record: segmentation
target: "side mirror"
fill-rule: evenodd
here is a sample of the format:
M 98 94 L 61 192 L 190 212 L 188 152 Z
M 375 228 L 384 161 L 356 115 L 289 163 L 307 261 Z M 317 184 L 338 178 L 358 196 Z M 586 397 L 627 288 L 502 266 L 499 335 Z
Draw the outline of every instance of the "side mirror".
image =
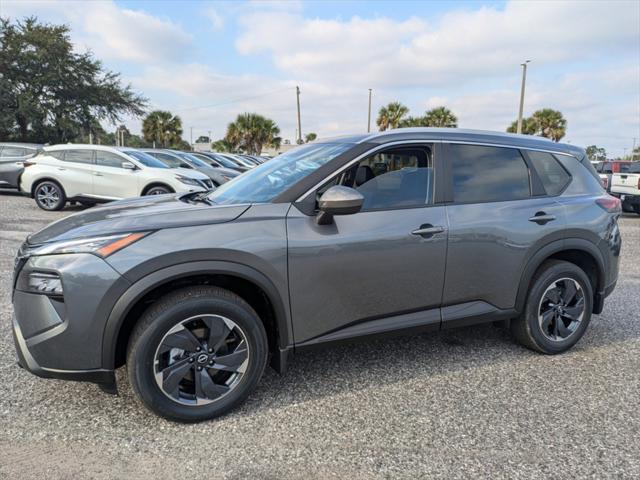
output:
M 352 188 L 343 186 L 333 186 L 324 193 L 319 200 L 319 213 L 316 218 L 317 225 L 326 225 L 332 223 L 334 215 L 345 215 L 358 213 L 361 209 L 364 202 L 364 197 L 356 190 Z
M 137 170 L 137 166 L 131 162 L 124 161 L 121 165 L 123 169 L 132 170 Z

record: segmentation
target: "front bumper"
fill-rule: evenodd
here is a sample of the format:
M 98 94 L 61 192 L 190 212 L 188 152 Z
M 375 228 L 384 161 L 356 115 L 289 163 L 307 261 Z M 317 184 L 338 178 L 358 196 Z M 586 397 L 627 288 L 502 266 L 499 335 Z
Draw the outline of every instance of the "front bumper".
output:
M 13 297 L 13 337 L 20 366 L 40 377 L 94 382 L 105 385 L 113 385 L 115 381 L 113 370 L 102 365 L 102 348 L 104 328 L 108 314 L 115 300 L 130 284 L 102 259 L 90 254 L 64 254 L 44 256 L 19 257 L 16 267 Z M 26 288 L 28 276 L 34 272 L 54 273 L 60 277 L 64 291 L 62 298 L 31 292 Z

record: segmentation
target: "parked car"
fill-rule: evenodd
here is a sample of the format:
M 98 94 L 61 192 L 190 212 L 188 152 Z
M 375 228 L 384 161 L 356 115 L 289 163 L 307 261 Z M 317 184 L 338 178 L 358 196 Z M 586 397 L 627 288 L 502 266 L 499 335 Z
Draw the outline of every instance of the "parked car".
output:
M 225 157 L 214 152 L 191 152 L 191 155 L 195 156 L 206 163 L 213 167 L 224 168 L 235 170 L 242 173 L 250 169 L 249 168 L 242 166 L 238 163 L 236 163 Z
M 42 147 L 42 144 L 22 143 L 0 143 L 0 188 L 5 188 L 18 189 L 20 184 L 20 178 L 24 170 L 24 162 L 35 156 Z
M 227 153 L 223 153 L 225 154 L 219 154 L 234 161 L 240 165 L 250 169 L 254 168 L 257 166 L 256 162 L 253 162 L 246 158 L 240 155 Z
M 209 164 L 190 154 L 185 152 L 174 150 L 164 149 L 160 150 L 156 149 L 143 149 L 141 150 L 156 158 L 171 168 L 181 168 L 194 169 L 208 176 L 212 181 L 213 187 L 217 187 L 236 177 L 239 173 L 235 170 L 224 168 L 213 167 Z
M 611 190 L 611 177 L 613 174 L 622 171 L 620 170 L 632 162 L 622 161 L 600 161 L 591 163 L 595 163 L 594 166 L 599 175 L 603 179 L 603 183 L 608 192 L 612 191 Z
M 620 172 L 612 174 L 611 189 L 611 194 L 620 198 L 623 206 L 629 211 L 634 211 L 640 215 L 640 162 L 628 162 L 628 164 L 620 167 Z
M 204 174 L 191 170 L 181 169 L 177 171 L 169 169 L 161 162 L 137 150 L 95 145 L 68 144 L 45 147 L 27 163 L 21 178 L 21 191 L 35 199 L 37 205 L 44 210 L 61 210 L 68 201 L 77 201 L 89 205 L 137 196 L 156 195 L 177 192 L 199 192 L 211 188 L 211 182 Z
M 621 201 L 605 193 L 582 148 L 534 137 L 450 129 L 419 128 L 329 139 L 296 147 L 211 192 L 129 200 L 69 217 L 30 236 L 20 249 L 15 265 L 13 332 L 21 365 L 38 376 L 94 381 L 107 391 L 116 392 L 114 369 L 126 364 L 132 390 L 151 411 L 170 419 L 189 422 L 213 418 L 239 405 L 255 388 L 268 362 L 283 373 L 293 352 L 371 336 L 443 329 L 485 322 L 509 320 L 513 337 L 528 348 L 546 354 L 560 354 L 577 343 L 616 285 L 621 239 L 617 223 Z

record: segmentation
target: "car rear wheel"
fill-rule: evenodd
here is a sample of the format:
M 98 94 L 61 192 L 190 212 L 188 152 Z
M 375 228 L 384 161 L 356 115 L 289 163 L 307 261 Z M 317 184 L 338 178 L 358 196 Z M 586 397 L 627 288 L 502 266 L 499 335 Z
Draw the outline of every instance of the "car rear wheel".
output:
M 182 289 L 165 296 L 146 311 L 134 329 L 128 346 L 127 365 L 130 381 L 137 396 L 147 408 L 168 419 L 183 422 L 195 422 L 213 418 L 229 411 L 244 401 L 257 384 L 266 366 L 268 349 L 266 332 L 261 321 L 251 306 L 234 293 L 217 287 L 196 286 Z
M 640 204 L 634 204 L 633 208 L 636 214 L 640 215 Z
M 55 182 L 47 180 L 40 183 L 34 188 L 34 198 L 37 204 L 41 209 L 49 211 L 57 211 L 62 209 L 66 203 L 66 196 L 63 188 Z
M 593 290 L 589 278 L 581 268 L 569 262 L 553 260 L 544 263 L 532 280 L 524 311 L 521 316 L 511 322 L 511 330 L 516 340 L 530 349 L 547 354 L 557 354 L 566 351 L 578 342 L 584 333 L 590 321 L 593 304 Z

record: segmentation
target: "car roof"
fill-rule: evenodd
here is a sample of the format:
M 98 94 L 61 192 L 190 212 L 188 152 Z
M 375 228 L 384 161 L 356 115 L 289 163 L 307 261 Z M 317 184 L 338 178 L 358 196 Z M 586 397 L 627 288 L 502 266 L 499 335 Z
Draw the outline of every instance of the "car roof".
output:
M 416 127 L 417 128 L 404 128 L 366 134 L 343 136 L 319 139 L 313 143 L 364 143 L 383 144 L 397 141 L 414 140 L 435 140 L 482 143 L 553 151 L 582 156 L 585 152 L 582 148 L 564 143 L 558 143 L 546 138 L 537 136 L 490 131 L 468 129 Z

